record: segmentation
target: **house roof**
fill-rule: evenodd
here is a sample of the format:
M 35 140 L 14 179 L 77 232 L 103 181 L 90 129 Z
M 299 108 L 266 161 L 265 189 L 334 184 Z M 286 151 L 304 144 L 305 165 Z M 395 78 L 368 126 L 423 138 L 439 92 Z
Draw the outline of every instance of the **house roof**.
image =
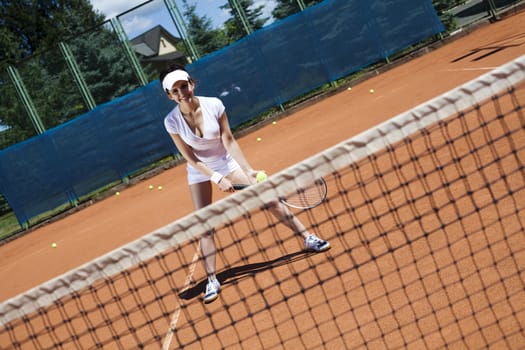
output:
M 163 38 L 169 41 L 174 47 L 181 39 L 174 36 L 170 33 L 163 27 L 160 25 L 158 25 L 136 37 L 130 40 L 131 43 L 136 52 L 146 57 L 154 57 L 159 56 L 160 39 Z M 177 53 L 179 57 L 182 54 Z
M 181 58 L 185 56 L 184 54 L 178 51 L 174 52 L 173 52 L 159 56 L 148 57 L 148 58 L 144 60 L 150 62 L 161 61 L 172 61 Z

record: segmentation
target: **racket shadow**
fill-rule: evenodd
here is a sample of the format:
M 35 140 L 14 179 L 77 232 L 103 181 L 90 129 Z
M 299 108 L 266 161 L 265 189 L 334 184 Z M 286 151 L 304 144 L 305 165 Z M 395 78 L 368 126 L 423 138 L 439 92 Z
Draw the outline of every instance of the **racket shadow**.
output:
M 310 252 L 302 250 L 294 253 L 288 254 L 270 261 L 250 264 L 231 268 L 217 274 L 217 278 L 222 285 L 234 283 L 244 278 L 250 277 L 258 273 L 295 262 L 316 254 L 316 252 Z M 190 288 L 180 293 L 179 296 L 182 299 L 189 300 L 198 297 L 202 294 L 206 287 L 207 279 L 204 279 Z

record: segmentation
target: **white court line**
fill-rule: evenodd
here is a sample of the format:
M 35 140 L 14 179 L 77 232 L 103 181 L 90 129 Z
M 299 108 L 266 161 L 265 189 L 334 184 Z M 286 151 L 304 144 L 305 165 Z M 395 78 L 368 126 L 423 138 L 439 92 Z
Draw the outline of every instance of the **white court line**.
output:
M 175 310 L 172 316 L 170 324 L 165 339 L 163 343 L 162 350 L 169 350 L 172 341 L 173 335 L 176 330 L 176 328 L 180 315 L 182 306 L 179 298 L 178 301 L 178 305 Z M 200 246 L 200 241 L 199 241 L 197 249 L 194 255 L 190 266 L 188 275 L 187 276 L 181 293 L 183 293 L 188 289 L 193 278 L 193 276 L 199 256 Z
M 476 68 L 458 68 L 444 69 L 440 71 L 447 71 L 451 72 L 460 71 L 475 71 L 482 70 L 480 71 L 487 70 L 492 70 L 498 68 L 496 67 L 480 67 Z

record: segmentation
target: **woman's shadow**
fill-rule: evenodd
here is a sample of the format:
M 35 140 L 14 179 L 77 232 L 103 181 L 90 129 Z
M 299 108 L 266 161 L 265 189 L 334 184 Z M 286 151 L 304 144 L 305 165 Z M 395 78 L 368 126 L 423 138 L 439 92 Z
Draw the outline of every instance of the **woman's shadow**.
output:
M 217 274 L 217 278 L 221 284 L 221 285 L 233 283 L 239 280 L 273 268 L 292 263 L 306 258 L 317 253 L 314 252 L 298 251 L 267 262 L 255 263 L 231 268 Z M 190 288 L 183 291 L 179 294 L 179 297 L 186 300 L 192 299 L 198 296 L 204 291 L 207 282 L 206 278 Z

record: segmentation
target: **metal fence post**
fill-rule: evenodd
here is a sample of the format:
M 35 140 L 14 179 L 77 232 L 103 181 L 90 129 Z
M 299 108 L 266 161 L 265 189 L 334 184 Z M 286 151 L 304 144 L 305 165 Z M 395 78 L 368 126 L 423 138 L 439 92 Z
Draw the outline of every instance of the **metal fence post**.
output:
M 69 47 L 66 43 L 60 41 L 59 46 L 61 51 L 65 59 L 71 73 L 87 106 L 91 110 L 96 107 L 96 103 L 82 75 L 78 65 Z
M 232 8 L 237 14 L 238 15 L 245 30 L 248 35 L 252 33 L 253 31 L 251 27 L 244 11 L 242 7 L 238 2 L 238 0 L 229 0 L 230 5 Z
M 46 129 L 45 128 L 40 117 L 32 100 L 16 68 L 12 66 L 8 66 L 7 70 L 11 80 L 24 107 L 29 116 L 36 131 L 40 134 L 44 133 Z
M 126 34 L 119 19 L 115 17 L 111 19 L 111 23 L 124 49 L 125 54 L 130 62 L 133 69 L 141 85 L 144 86 L 148 84 L 148 80 L 143 70 L 135 53 L 130 44 Z
M 489 13 L 490 19 L 494 21 L 499 19 L 498 15 L 497 14 L 497 7 L 494 1 L 495 0 L 484 0 L 486 4 L 488 15 Z
M 193 60 L 197 60 L 200 56 L 199 52 L 192 39 L 189 35 L 187 27 L 181 14 L 174 0 L 163 0 L 173 21 L 175 26 L 179 32 L 183 39 L 186 46 L 190 53 Z
M 299 6 L 301 11 L 303 11 L 306 7 L 306 6 L 303 1 L 304 0 L 296 0 Z

